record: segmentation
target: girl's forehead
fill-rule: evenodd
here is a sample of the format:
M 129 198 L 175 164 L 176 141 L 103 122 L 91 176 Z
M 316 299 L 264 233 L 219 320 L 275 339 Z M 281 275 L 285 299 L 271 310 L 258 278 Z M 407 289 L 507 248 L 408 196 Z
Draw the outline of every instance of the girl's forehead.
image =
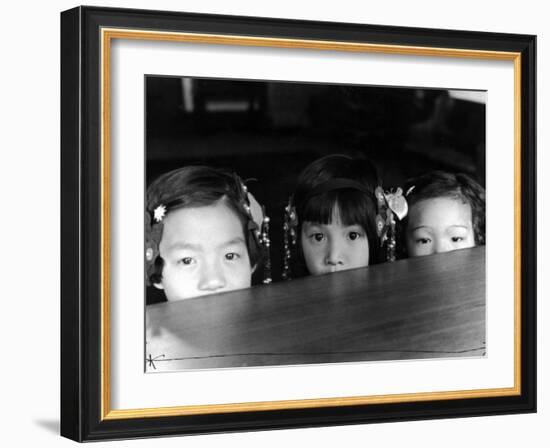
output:
M 442 208 L 449 208 L 470 209 L 469 203 L 460 196 L 438 196 L 434 197 L 422 199 L 411 206 L 411 208 L 425 208 L 429 207 Z
M 215 235 L 221 233 L 225 234 L 229 233 L 243 235 L 243 227 L 241 221 L 234 210 L 229 207 L 224 201 L 218 201 L 213 204 L 195 207 L 186 207 L 174 210 L 168 213 L 165 219 L 163 235 L 170 236 L 174 234 L 192 237 L 196 235 L 205 238 L 211 238 Z
M 427 220 L 435 223 L 440 222 L 457 221 L 468 222 L 472 220 L 472 212 L 470 204 L 457 197 L 444 197 L 440 197 L 424 199 L 412 205 L 409 214 L 409 221 Z

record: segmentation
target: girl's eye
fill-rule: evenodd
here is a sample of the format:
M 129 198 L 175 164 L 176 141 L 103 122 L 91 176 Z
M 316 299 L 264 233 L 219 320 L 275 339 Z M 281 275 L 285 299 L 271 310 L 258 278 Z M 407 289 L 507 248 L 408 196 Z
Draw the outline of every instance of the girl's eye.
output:
M 225 254 L 225 259 L 231 261 L 238 259 L 240 257 L 239 254 L 232 252 Z
M 452 237 L 451 240 L 455 243 L 463 241 L 465 239 L 462 237 Z
M 185 257 L 178 261 L 182 264 L 185 265 L 190 265 L 194 263 L 194 259 L 191 257 Z
M 312 238 L 316 241 L 319 242 L 323 241 L 324 237 L 324 234 L 322 233 L 315 233 L 310 237 Z
M 428 238 L 418 238 L 416 241 L 417 244 L 428 244 L 432 241 Z
M 352 232 L 354 231 L 350 232 L 349 231 L 348 238 L 353 241 L 356 240 L 361 237 L 361 234 L 358 232 Z

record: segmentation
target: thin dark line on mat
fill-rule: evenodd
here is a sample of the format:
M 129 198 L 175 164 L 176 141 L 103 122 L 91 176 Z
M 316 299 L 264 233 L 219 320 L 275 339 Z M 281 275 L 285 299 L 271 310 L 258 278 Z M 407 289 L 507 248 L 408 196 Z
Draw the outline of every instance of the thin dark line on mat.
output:
M 164 354 L 154 358 L 150 355 L 146 360 L 149 364 L 150 367 L 156 368 L 154 363 L 159 362 L 166 362 L 190 360 L 225 358 L 243 356 L 287 356 L 291 355 L 306 356 L 329 355 L 359 354 L 380 353 L 418 353 L 441 354 L 461 354 L 478 351 L 485 349 L 485 346 L 475 348 L 455 351 L 421 350 L 400 350 L 396 349 L 380 350 L 339 351 L 335 352 L 328 351 L 322 352 L 260 352 L 238 353 L 223 354 L 202 356 L 197 356 L 173 358 L 164 358 Z

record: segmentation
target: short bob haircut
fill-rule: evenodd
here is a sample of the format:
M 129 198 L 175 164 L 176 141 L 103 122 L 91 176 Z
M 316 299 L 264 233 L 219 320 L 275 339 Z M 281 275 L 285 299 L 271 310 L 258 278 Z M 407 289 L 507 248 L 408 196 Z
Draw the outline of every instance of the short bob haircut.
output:
M 162 236 L 162 231 L 158 232 L 154 229 L 163 223 L 154 223 L 154 210 L 160 205 L 164 205 L 167 209 L 166 213 L 182 208 L 214 205 L 219 201 L 223 201 L 241 222 L 251 265 L 255 267 L 261 262 L 262 250 L 259 242 L 254 233 L 256 229 L 250 226 L 250 218 L 243 207 L 247 200 L 247 191 L 243 187 L 242 181 L 236 174 L 226 170 L 205 166 L 187 166 L 164 174 L 158 178 L 148 187 L 147 192 L 145 242 L 152 240 L 158 249 Z M 148 263 L 146 277 L 149 284 L 160 283 L 162 279 L 162 274 L 164 262 L 157 250 L 152 260 Z
M 434 171 L 418 177 L 408 180 L 406 184 L 405 191 L 412 189 L 407 196 L 409 209 L 413 208 L 415 204 L 425 200 L 444 197 L 460 200 L 465 204 L 469 204 L 472 212 L 472 223 L 475 241 L 475 245 L 485 245 L 485 199 L 486 201 L 485 189 L 468 175 L 459 173 L 456 174 L 442 171 Z M 402 233 L 403 241 L 405 236 L 408 219 L 404 220 L 404 228 Z M 407 245 L 401 244 L 404 251 Z
M 334 210 L 338 211 L 340 220 L 344 226 L 355 225 L 360 225 L 366 233 L 369 245 L 369 264 L 377 264 L 380 260 L 380 243 L 377 235 L 376 226 L 377 204 L 374 192 L 379 183 L 378 175 L 375 168 L 368 160 L 340 154 L 334 154 L 317 159 L 305 168 L 299 176 L 292 200 L 295 207 L 298 220 L 297 233 L 297 266 L 294 267 L 295 275 L 305 275 L 307 271 L 300 240 L 302 225 L 305 221 L 323 224 L 331 224 Z M 359 188 L 346 188 L 330 189 L 319 194 L 311 195 L 312 191 L 322 185 L 329 183 L 334 179 L 345 179 L 357 184 Z

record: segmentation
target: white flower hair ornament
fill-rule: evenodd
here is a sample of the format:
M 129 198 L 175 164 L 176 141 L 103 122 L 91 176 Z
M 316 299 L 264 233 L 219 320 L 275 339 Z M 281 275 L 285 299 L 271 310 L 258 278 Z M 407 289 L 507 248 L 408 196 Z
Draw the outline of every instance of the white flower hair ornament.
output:
M 396 251 L 396 218 L 401 221 L 408 215 L 408 204 L 402 189 L 398 188 L 394 191 L 384 191 L 380 186 L 375 189 L 375 196 L 377 200 L 378 209 L 378 213 L 376 217 L 376 227 L 381 246 L 386 245 L 386 261 L 395 261 L 396 257 L 395 253 Z M 407 195 L 411 190 L 410 188 Z
M 150 286 L 150 275 L 153 274 L 155 261 L 159 253 L 159 245 L 163 229 L 162 219 L 166 213 L 166 207 L 162 206 L 158 206 L 152 214 L 146 210 L 145 213 L 145 250 L 146 272 L 146 282 L 147 286 Z
M 166 214 L 166 206 L 162 204 L 159 204 L 154 210 L 153 214 L 153 218 L 156 223 L 161 222 Z
M 147 211 L 145 213 L 145 233 L 146 237 L 145 246 L 146 274 L 146 282 L 147 286 L 150 286 L 150 275 L 153 273 L 154 269 L 155 260 L 159 254 L 159 246 L 163 228 L 162 222 L 168 210 L 164 204 L 159 204 L 153 211 L 151 214 Z

